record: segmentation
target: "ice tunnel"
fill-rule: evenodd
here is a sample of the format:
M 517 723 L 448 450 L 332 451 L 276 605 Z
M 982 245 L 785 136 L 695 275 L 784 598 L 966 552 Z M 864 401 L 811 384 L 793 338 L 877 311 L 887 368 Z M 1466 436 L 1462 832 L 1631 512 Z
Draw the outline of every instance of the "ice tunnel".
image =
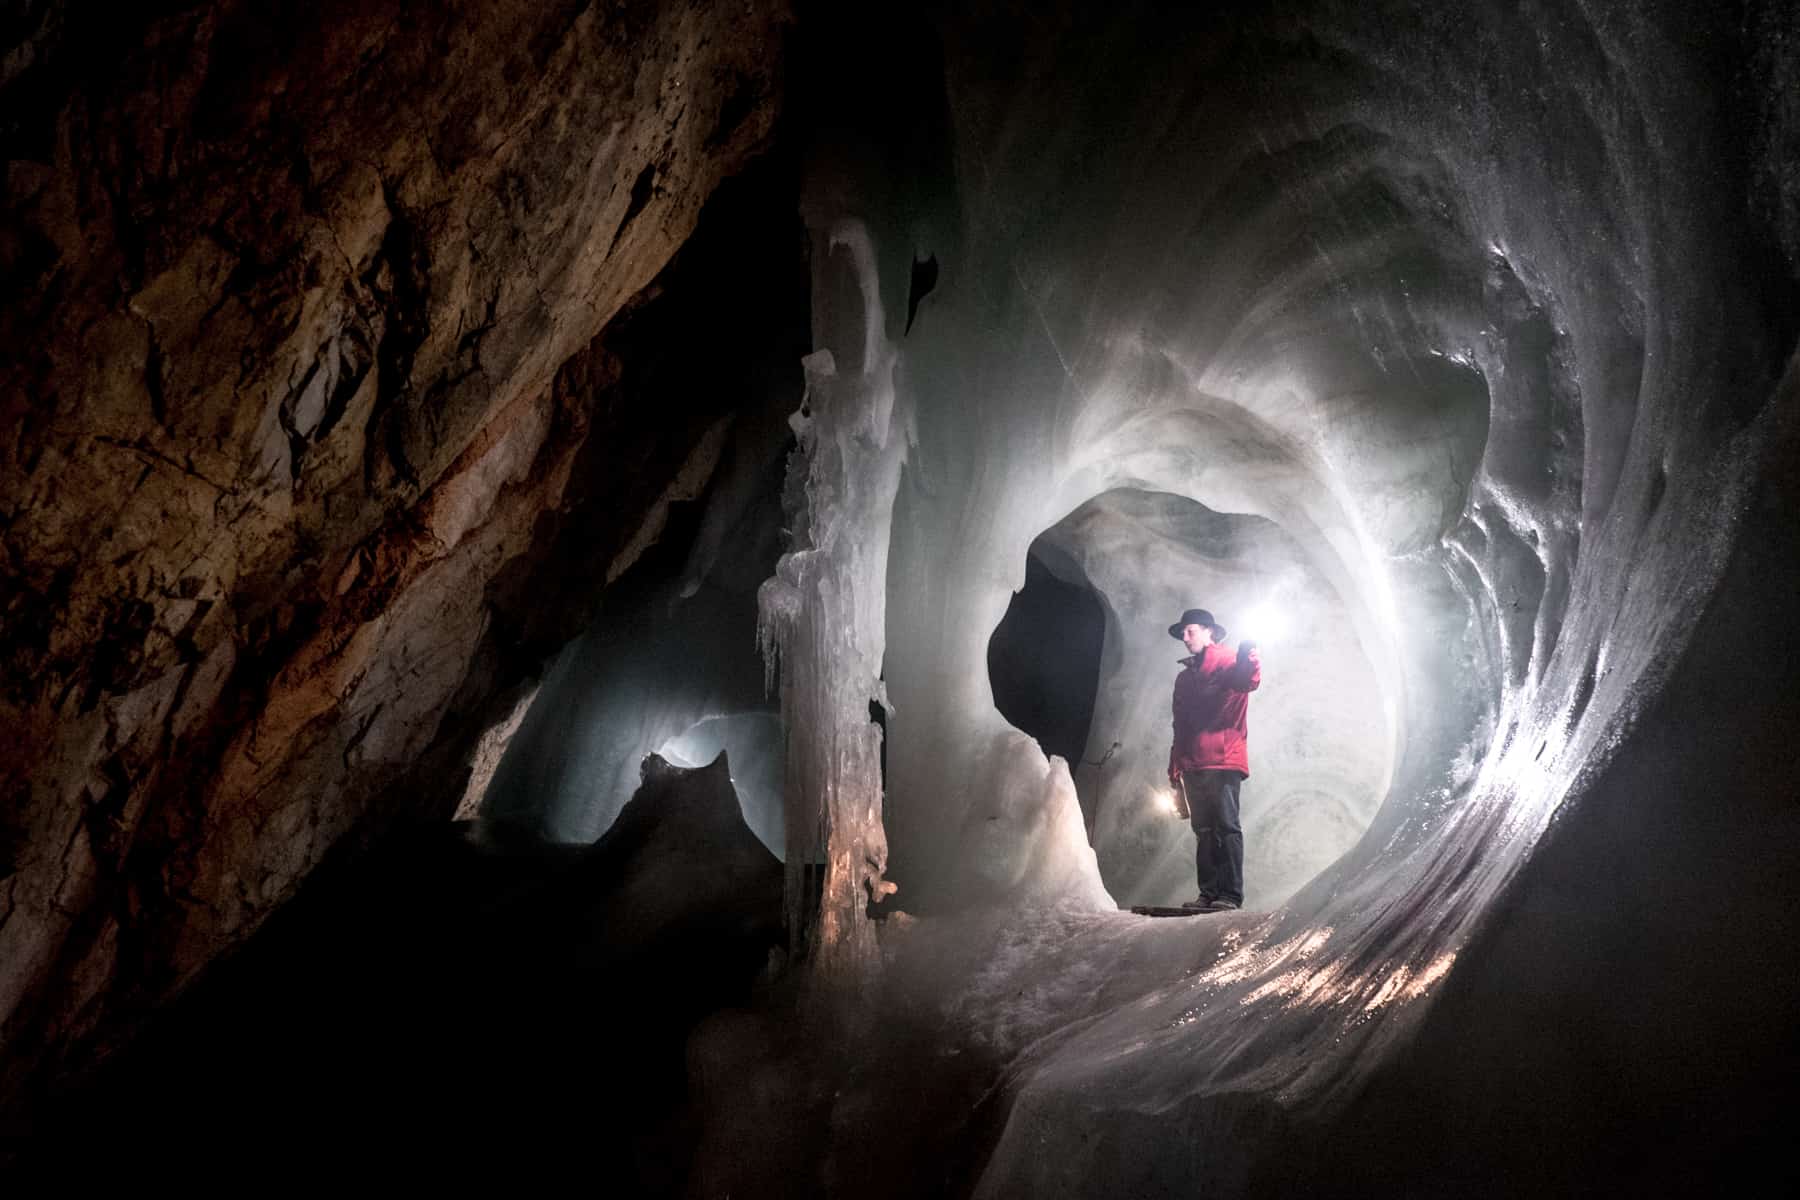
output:
M 1073 776 L 1104 883 L 1121 905 L 1177 905 L 1194 893 L 1193 835 L 1185 821 L 1173 820 L 1167 777 L 1170 678 L 1185 652 L 1156 617 L 1181 613 L 1202 596 L 1216 613 L 1244 614 L 1245 623 L 1227 637 L 1256 636 L 1265 654 L 1306 663 L 1300 678 L 1270 684 L 1255 697 L 1255 786 L 1244 794 L 1247 908 L 1271 909 L 1346 851 L 1367 827 L 1385 791 L 1396 733 L 1383 722 L 1383 696 L 1348 609 L 1294 543 L 1265 518 L 1224 516 L 1168 494 L 1114 489 L 1081 506 L 1034 541 L 1032 556 L 1104 599 L 1103 647 L 1096 647 L 1097 678 L 1087 680 L 1092 704 L 1083 742 L 1063 756 Z M 1030 647 L 1038 656 L 1055 656 L 1062 647 L 1039 640 Z
M 811 146 L 801 204 L 812 237 L 814 346 L 788 481 L 787 555 L 762 593 L 759 633 L 782 677 L 790 904 L 805 861 L 825 865 L 819 956 L 839 981 L 920 970 L 985 944 L 987 968 L 941 989 L 1013 1070 L 1009 1107 L 977 1194 L 1113 1195 L 1196 1177 L 1254 1191 L 1317 1181 L 1276 1147 L 1324 1132 L 1392 1066 L 1510 899 L 1557 818 L 1613 803 L 1604 785 L 1694 632 L 1685 612 L 1715 588 L 1776 415 L 1792 285 L 1741 260 L 1754 236 L 1686 166 L 1710 153 L 1696 133 L 1622 81 L 1688 70 L 1671 34 L 1573 9 L 1527 23 L 1478 5 L 1461 25 L 1414 11 L 1170 14 L 1130 6 L 1033 22 L 982 9 L 932 22 L 922 77 L 897 68 L 876 86 L 828 71 L 835 109 Z M 1267 680 L 1252 702 L 1252 778 L 1245 784 L 1246 916 L 1177 935 L 1117 911 L 1191 896 L 1193 835 L 1161 810 L 1174 660 L 1167 621 L 1202 604 L 1243 635 L 1276 612 L 1286 628 L 1261 641 Z M 1076 1130 L 1099 1148 L 1070 1158 L 1039 1148 Z M 887 710 L 884 770 L 875 768 L 869 703 Z M 943 115 L 895 134 L 892 105 Z M 920 922 L 878 937 L 883 902 Z M 914 290 L 923 261 L 939 264 L 928 294 Z
M 1800 14 L 1776 0 L 1115 3 L 542 5 L 153 5 L 101 38 L 54 0 L 0 20 L 1 267 L 25 282 L 0 310 L 0 614 L 5 619 L 0 831 L 0 1169 L 57 1167 L 89 1133 L 221 1128 L 247 1161 L 312 1143 L 316 1108 L 411 1135 L 396 1161 L 480 1114 L 498 1166 L 521 1171 L 517 1146 L 587 1145 L 624 1194 L 957 1196 L 1690 1194 L 1799 1181 L 1788 1153 L 1800 1061 L 1795 672 L 1799 660 Z M 1246 901 L 1239 911 L 1150 917 L 1194 894 L 1195 833 L 1165 810 L 1177 616 L 1199 606 L 1261 653 L 1242 802 Z
M 956 1006 L 1008 1060 L 1008 1106 L 976 1195 L 1154 1194 L 1192 1180 L 1237 1195 L 1309 1187 L 1467 1181 L 1503 1194 L 1535 1171 L 1478 1124 L 1497 1110 L 1477 1082 L 1410 1056 L 1466 1038 L 1490 1067 L 1522 1024 L 1470 1030 L 1483 1002 L 1557 1011 L 1492 962 L 1532 957 L 1517 906 L 1538 854 L 1616 860 L 1617 807 L 1658 808 L 1632 756 L 1652 741 L 1702 610 L 1726 569 L 1753 478 L 1791 403 L 1792 270 L 1757 262 L 1755 226 L 1693 168 L 1720 149 L 1652 97 L 1704 89 L 1675 13 L 1340 10 L 1182 14 L 1131 5 L 1022 22 L 1014 12 L 940 18 L 946 132 L 937 146 L 830 128 L 809 175 L 819 387 L 806 436 L 811 541 L 798 552 L 819 587 L 885 582 L 885 602 L 830 609 L 852 626 L 781 640 L 782 666 L 816 694 L 785 693 L 790 728 L 878 694 L 890 707 L 881 828 L 871 829 L 873 777 L 850 769 L 821 800 L 847 914 L 891 880 L 920 923 L 894 935 L 889 959 L 928 972 L 959 937 L 991 940 Z M 1226 624 L 1271 602 L 1294 613 L 1301 636 L 1268 644 L 1245 813 L 1258 916 L 1192 933 L 1206 949 L 1116 912 L 1119 902 L 1172 902 L 1192 886 L 1178 830 L 1156 825 L 1148 794 L 1164 767 L 1171 658 L 1163 625 L 1188 605 L 1211 605 Z M 1021 704 L 1012 667 L 995 674 L 992 642 L 1029 584 L 1026 563 L 1101 602 L 1106 630 L 1084 748 L 1054 759 L 1003 714 Z M 1346 1117 L 1367 1096 L 1419 1098 L 1423 1078 L 1441 1085 L 1464 1143 L 1398 1163 L 1356 1144 Z M 1548 1054 L 1497 1073 L 1524 1096 L 1537 1086 L 1570 1121 L 1543 1139 L 1550 1165 L 1588 1154 L 1573 1107 L 1602 1084 L 1555 1079 Z M 1607 907 L 1656 904 L 1647 859 L 1607 888 Z M 1579 977 L 1582 933 L 1536 950 L 1551 978 Z M 941 263 L 934 289 L 902 329 L 909 262 Z M 1599 1015 L 1577 1025 L 1619 1051 L 1633 1038 Z M 875 970 L 877 945 L 845 931 L 846 959 Z M 903 459 L 889 514 L 884 478 Z

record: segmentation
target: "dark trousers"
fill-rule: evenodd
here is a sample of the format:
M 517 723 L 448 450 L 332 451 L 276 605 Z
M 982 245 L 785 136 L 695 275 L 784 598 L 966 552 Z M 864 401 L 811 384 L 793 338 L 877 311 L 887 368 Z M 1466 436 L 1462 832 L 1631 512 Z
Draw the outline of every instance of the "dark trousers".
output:
M 1190 823 L 1196 835 L 1196 867 L 1199 894 L 1206 899 L 1224 899 L 1241 905 L 1243 900 L 1243 838 L 1239 818 L 1241 784 L 1245 776 L 1233 770 L 1201 770 L 1182 772 L 1182 780 L 1190 811 Z

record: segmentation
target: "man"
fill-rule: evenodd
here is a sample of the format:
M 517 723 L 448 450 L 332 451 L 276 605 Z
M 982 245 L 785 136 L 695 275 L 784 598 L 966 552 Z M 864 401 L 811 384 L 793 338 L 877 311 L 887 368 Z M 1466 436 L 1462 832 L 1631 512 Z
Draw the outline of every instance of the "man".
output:
M 1249 693 L 1260 687 L 1260 656 L 1253 643 L 1243 642 L 1235 656 L 1221 645 L 1227 633 L 1206 609 L 1188 609 L 1168 630 L 1191 652 L 1175 682 L 1172 702 L 1174 735 L 1168 770 L 1171 783 L 1187 801 L 1188 815 L 1197 838 L 1196 865 L 1199 896 L 1183 906 L 1205 912 L 1233 911 L 1243 904 L 1243 841 L 1239 818 L 1240 785 L 1248 775 L 1246 721 Z

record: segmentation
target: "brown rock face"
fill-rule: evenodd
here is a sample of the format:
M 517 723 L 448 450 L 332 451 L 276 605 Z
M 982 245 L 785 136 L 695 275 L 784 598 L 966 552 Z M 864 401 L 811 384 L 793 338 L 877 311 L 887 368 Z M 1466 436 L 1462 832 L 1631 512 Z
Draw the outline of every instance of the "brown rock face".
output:
M 0 311 L 0 723 L 0 1097 L 103 1052 L 283 900 L 333 845 L 392 816 L 391 784 L 433 744 L 452 701 L 468 708 L 494 580 L 524 589 L 517 566 L 561 507 L 615 365 L 599 333 L 685 241 L 713 187 L 765 146 L 772 126 L 785 6 L 775 0 L 744 3 L 249 4 L 220 0 L 90 33 L 70 6 L 46 5 L 0 71 L 5 167 L 0 273 L 14 282 Z M 675 473 L 711 468 L 688 462 L 619 494 L 607 556 L 625 552 Z

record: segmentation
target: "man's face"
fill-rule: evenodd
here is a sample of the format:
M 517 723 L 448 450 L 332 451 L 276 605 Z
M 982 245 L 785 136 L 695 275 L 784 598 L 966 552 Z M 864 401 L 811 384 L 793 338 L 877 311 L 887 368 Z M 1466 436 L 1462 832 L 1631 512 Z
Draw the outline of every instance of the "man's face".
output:
M 1190 653 L 1197 654 L 1212 643 L 1212 633 L 1210 628 L 1193 622 L 1184 626 L 1181 631 L 1181 638 Z

